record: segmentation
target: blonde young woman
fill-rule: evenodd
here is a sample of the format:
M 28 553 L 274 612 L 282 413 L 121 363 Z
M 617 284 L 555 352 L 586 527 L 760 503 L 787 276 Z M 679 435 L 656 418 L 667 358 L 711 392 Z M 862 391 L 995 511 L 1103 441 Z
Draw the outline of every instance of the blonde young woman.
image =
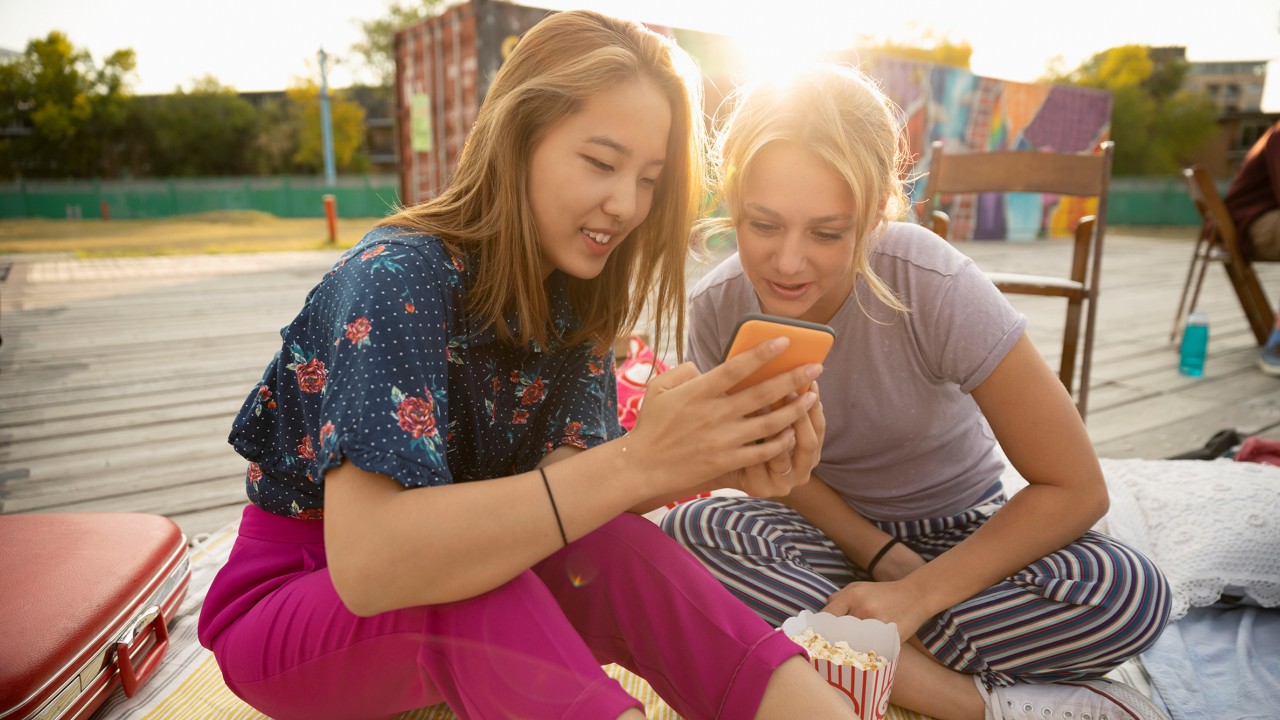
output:
M 826 436 L 812 480 L 779 499 L 712 498 L 680 505 L 663 519 L 663 527 L 691 550 L 744 602 L 773 625 L 804 608 L 896 622 L 905 643 L 891 701 L 938 718 L 1156 718 L 1161 713 L 1131 687 L 1099 679 L 1108 671 L 1153 644 L 1167 620 L 1170 600 L 1166 581 L 1148 559 L 1113 539 L 1089 531 L 1109 506 L 1106 489 L 1089 437 L 1068 395 L 1025 334 L 1025 322 L 969 259 L 922 226 L 894 221 L 905 209 L 902 136 L 890 103 L 867 78 L 848 68 L 818 67 L 784 80 L 764 81 L 741 92 L 720 130 L 716 147 L 728 217 L 710 226 L 735 229 L 738 252 L 709 273 L 691 292 L 688 356 L 704 371 L 716 366 L 740 315 L 759 311 L 833 325 L 837 337 L 820 384 Z M 997 441 L 1030 486 L 1006 500 L 999 478 L 1005 466 L 995 452 Z
M 706 570 L 650 522 L 630 513 L 721 483 L 785 494 L 794 478 L 769 475 L 764 464 L 787 452 L 805 469 L 816 461 L 815 396 L 799 397 L 763 417 L 745 417 L 821 371 L 816 365 L 731 397 L 724 391 L 781 350 L 777 343 L 706 375 L 685 364 L 659 378 L 632 434 L 621 436 L 610 353 L 616 336 L 635 321 L 646 298 L 681 331 L 686 240 L 701 199 L 704 164 L 698 99 L 675 45 L 638 25 L 585 11 L 552 15 L 527 33 L 494 80 L 453 178 L 439 197 L 389 218 L 337 262 L 282 333 L 283 345 L 236 417 L 229 441 L 249 461 L 247 506 L 233 553 L 208 593 L 198 628 L 234 693 L 272 718 L 369 718 L 444 701 L 467 718 L 635 718 L 641 706 L 601 670 L 601 663 L 616 662 L 640 674 L 684 717 L 853 717 L 836 694 L 806 663 L 801 650 L 728 595 Z

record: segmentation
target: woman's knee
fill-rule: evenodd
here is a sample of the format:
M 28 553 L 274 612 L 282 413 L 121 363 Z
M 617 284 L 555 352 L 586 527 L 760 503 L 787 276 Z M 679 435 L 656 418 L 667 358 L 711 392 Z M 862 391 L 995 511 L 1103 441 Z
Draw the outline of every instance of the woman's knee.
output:
M 756 508 L 751 499 L 734 497 L 712 497 L 679 503 L 660 520 L 660 528 L 682 545 L 692 548 L 707 545 L 709 536 L 718 534 L 729 528 L 742 528 L 747 517 Z

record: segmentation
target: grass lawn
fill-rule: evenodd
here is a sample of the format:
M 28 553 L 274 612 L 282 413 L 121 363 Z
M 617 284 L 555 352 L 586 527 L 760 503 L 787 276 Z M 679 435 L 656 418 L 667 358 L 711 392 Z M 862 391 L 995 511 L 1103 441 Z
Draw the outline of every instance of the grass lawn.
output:
M 12 219 L 0 220 L 0 254 L 27 253 L 71 254 L 82 258 L 128 256 L 231 253 L 328 249 L 352 246 L 374 225 L 378 218 L 338 218 L 337 244 L 329 244 L 327 223 L 324 218 L 286 219 L 255 211 L 231 211 L 142 220 L 82 220 Z

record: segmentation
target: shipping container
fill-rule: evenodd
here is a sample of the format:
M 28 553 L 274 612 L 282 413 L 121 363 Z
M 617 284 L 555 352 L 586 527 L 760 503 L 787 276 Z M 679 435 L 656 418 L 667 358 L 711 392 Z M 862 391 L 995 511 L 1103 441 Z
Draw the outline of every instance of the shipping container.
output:
M 487 90 L 505 58 L 523 33 L 554 11 L 489 0 L 471 0 L 396 33 L 396 92 L 400 159 L 400 201 L 407 205 L 434 197 L 451 178 L 458 156 Z M 655 31 L 671 37 L 697 61 L 704 78 L 704 107 L 713 112 L 726 92 L 733 87 L 732 75 L 738 66 L 736 46 L 728 36 L 649 25 Z
M 551 11 L 486 0 L 471 0 L 396 33 L 396 91 L 401 165 L 399 170 L 401 202 L 407 205 L 432 197 L 448 180 L 490 82 L 519 36 Z

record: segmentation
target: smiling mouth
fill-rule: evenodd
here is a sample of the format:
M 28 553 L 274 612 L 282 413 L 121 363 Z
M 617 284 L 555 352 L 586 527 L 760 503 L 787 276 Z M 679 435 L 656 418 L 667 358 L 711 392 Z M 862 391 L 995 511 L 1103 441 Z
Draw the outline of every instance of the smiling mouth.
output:
M 594 232 L 584 228 L 580 231 L 599 245 L 606 245 L 613 239 L 613 235 L 604 233 Z

